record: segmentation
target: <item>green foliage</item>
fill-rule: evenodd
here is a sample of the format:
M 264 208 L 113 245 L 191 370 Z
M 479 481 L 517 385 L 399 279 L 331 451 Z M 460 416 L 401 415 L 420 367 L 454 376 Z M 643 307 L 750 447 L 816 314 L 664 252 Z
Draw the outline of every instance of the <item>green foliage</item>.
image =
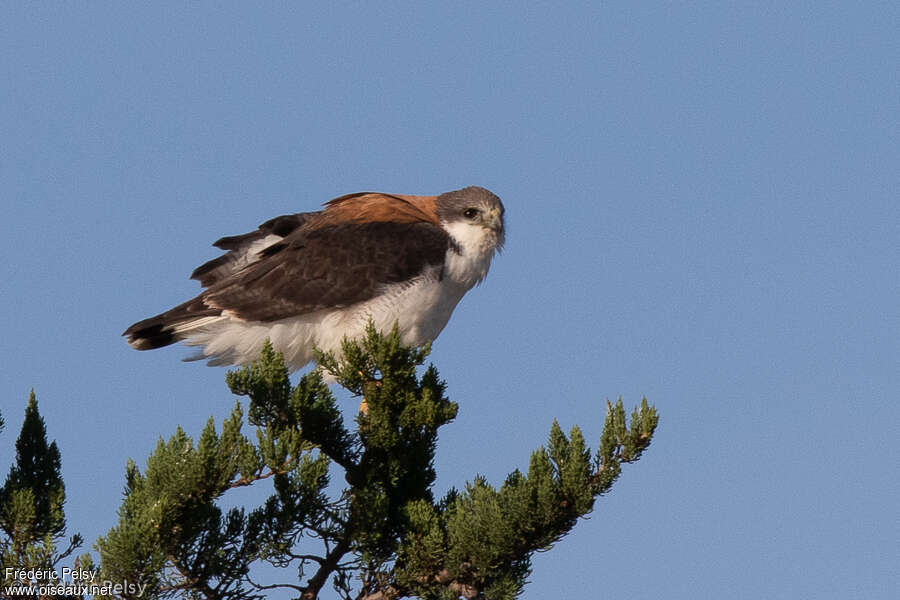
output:
M 591 463 L 590 452 L 578 427 L 573 427 L 568 438 L 554 420 L 547 445 L 532 453 L 527 476 L 517 470 L 509 475 L 498 491 L 480 476 L 461 493 L 452 492 L 440 506 L 415 506 L 408 541 L 400 550 L 396 579 L 414 595 L 428 598 L 473 597 L 480 592 L 488 599 L 514 598 L 521 590 L 530 571 L 530 556 L 534 551 L 546 549 L 572 529 L 578 518 L 592 511 L 595 497 L 609 490 L 614 480 Z M 644 400 L 641 409 L 632 415 L 632 424 L 612 436 L 608 425 L 602 439 L 610 439 L 603 468 L 618 475 L 621 463 L 635 461 L 649 444 L 658 419 L 656 413 Z M 607 411 L 612 415 L 625 414 L 620 400 Z M 421 577 L 423 573 L 436 574 L 430 581 Z
M 133 462 L 129 462 L 126 474 L 125 500 L 119 512 L 119 525 L 98 541 L 104 577 L 112 581 L 130 581 L 147 588 L 151 596 L 171 594 L 188 589 L 221 598 L 246 597 L 241 581 L 257 548 L 257 540 L 243 537 L 248 522 L 242 509 L 232 509 L 226 514 L 213 502 L 227 490 L 292 468 L 297 447 L 296 435 L 281 435 L 271 430 L 261 437 L 257 448 L 241 434 L 243 412 L 237 404 L 218 435 L 210 418 L 196 446 L 180 427 L 168 441 L 160 439 L 142 474 Z
M 16 462 L 11 468 L 4 485 L 0 490 L 0 504 L 6 508 L 0 515 L 0 526 L 9 534 L 16 530 L 18 539 L 33 539 L 42 538 L 46 535 L 55 536 L 61 535 L 65 529 L 63 506 L 65 499 L 65 487 L 60 476 L 60 454 L 55 442 L 48 445 L 44 420 L 39 413 L 36 398 L 32 389 L 30 395 L 20 436 L 16 442 Z
M 432 495 L 437 430 L 454 419 L 459 407 L 445 397 L 445 385 L 432 365 L 424 367 L 429 348 L 402 348 L 397 330 L 382 336 L 370 326 L 365 339 L 345 343 L 341 357 L 319 354 L 319 367 L 292 386 L 280 355 L 267 344 L 259 361 L 226 376 L 232 393 L 249 397 L 248 421 L 255 429 L 255 442 L 243 435 L 243 411 L 238 403 L 218 433 L 210 420 L 196 443 L 179 428 L 169 440 L 160 440 L 142 472 L 132 463 L 128 464 L 126 493 L 117 526 L 98 542 L 104 579 L 147 584 L 150 597 L 261 598 L 274 589 L 290 589 L 301 599 L 316 599 L 329 579 L 341 598 L 367 600 L 409 597 L 513 599 L 521 593 L 529 572 L 532 552 L 549 548 L 592 509 L 596 498 L 609 490 L 626 462 L 635 462 L 650 443 L 658 418 L 645 399 L 627 420 L 621 400 L 610 405 L 599 448 L 593 457 L 578 426 L 567 433 L 554 421 L 547 444 L 532 453 L 527 473 L 514 470 L 498 490 L 479 476 L 460 492 L 453 490 L 437 501 Z M 228 490 L 271 479 L 271 494 L 258 508 L 223 510 L 216 504 Z M 323 376 L 323 372 L 365 401 L 362 409 L 349 429 Z M 252 564 L 262 562 L 283 570 L 278 583 L 260 583 Z
M 60 453 L 55 442 L 48 444 L 45 423 L 39 412 L 37 400 L 32 389 L 26 408 L 23 425 L 16 443 L 16 459 L 0 491 L 0 565 L 26 571 L 31 570 L 45 571 L 53 570 L 60 561 L 73 553 L 83 543 L 79 535 L 72 536 L 63 550 L 59 551 L 56 545 L 65 537 L 66 523 L 64 512 L 65 488 L 60 471 Z M 6 579 L 5 569 L 0 575 L 3 585 L 24 584 L 21 580 L 16 582 Z M 90 558 L 86 556 L 75 562 L 81 565 L 90 565 Z

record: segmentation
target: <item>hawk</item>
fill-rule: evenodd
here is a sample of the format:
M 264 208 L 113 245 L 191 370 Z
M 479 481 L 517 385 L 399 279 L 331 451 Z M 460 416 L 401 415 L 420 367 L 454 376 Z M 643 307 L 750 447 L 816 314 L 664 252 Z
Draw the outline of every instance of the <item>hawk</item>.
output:
M 468 187 L 436 196 L 417 196 L 363 192 L 343 196 L 327 202 L 321 211 L 277 216 L 250 233 L 218 239 L 213 245 L 227 252 L 195 269 L 191 276 L 206 289 L 198 296 L 156 316 L 135 323 L 123 333 L 132 347 L 144 351 L 180 342 L 202 348 L 191 359 L 207 359 L 209 365 L 242 365 L 257 359 L 267 338 L 283 354 L 289 370 L 298 370 L 313 359 L 313 348 L 339 353 L 342 340 L 363 336 L 370 319 L 378 330 L 390 330 L 396 322 L 403 345 L 418 346 L 436 339 L 464 294 L 486 277 L 494 255 L 504 244 L 504 206 L 498 197 L 482 187 Z

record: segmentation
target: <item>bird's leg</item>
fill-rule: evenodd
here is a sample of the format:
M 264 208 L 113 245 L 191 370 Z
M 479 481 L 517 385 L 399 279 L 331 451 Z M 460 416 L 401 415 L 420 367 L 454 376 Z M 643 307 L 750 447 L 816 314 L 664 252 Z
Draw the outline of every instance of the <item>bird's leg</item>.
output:
M 359 408 L 359 412 L 365 415 L 368 415 L 368 405 L 366 399 L 366 385 L 363 385 L 362 388 L 363 391 L 361 403 Z M 358 371 L 359 376 L 364 379 L 366 374 L 362 371 Z
M 377 387 L 381 387 L 382 383 L 380 379 L 369 379 L 367 384 L 363 386 L 363 397 L 360 405 L 359 412 L 365 415 L 369 414 L 368 408 L 368 404 L 366 398 L 366 390 L 369 385 L 373 385 Z M 363 372 L 359 371 L 360 376 L 365 376 Z

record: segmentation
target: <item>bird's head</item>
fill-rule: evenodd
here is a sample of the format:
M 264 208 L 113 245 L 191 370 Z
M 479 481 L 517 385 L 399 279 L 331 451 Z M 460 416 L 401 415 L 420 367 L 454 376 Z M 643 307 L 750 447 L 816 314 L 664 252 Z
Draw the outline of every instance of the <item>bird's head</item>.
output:
M 501 250 L 505 240 L 504 207 L 500 198 L 485 188 L 472 186 L 442 194 L 436 199 L 436 212 L 442 225 L 462 248 L 468 251 L 492 252 Z

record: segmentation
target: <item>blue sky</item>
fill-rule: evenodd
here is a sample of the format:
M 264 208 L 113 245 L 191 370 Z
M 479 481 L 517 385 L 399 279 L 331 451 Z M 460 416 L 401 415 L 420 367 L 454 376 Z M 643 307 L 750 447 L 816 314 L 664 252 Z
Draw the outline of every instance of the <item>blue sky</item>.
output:
M 126 326 L 196 294 L 190 270 L 217 254 L 209 244 L 220 236 L 246 232 L 273 215 L 312 209 L 332 197 L 364 189 L 429 195 L 473 184 L 493 189 L 507 204 L 508 243 L 485 283 L 464 298 L 431 355 L 461 408 L 457 421 L 442 430 L 437 461 L 439 492 L 483 474 L 497 484 L 544 442 L 552 420 L 580 425 L 593 446 L 599 439 L 607 397 L 635 404 L 645 394 L 663 419 L 653 445 L 583 522 L 550 552 L 537 555 L 525 598 L 889 598 L 900 588 L 900 449 L 900 193 L 900 10 L 895 3 L 757 3 L 375 4 L 241 6 L 236 3 L 46 5 L 7 3 L 0 11 L 0 207 L 0 275 L 0 406 L 8 425 L 0 437 L 0 469 L 8 469 L 30 387 L 62 452 L 70 528 L 92 541 L 115 524 L 127 457 L 142 464 L 160 436 L 170 436 L 179 424 L 195 435 L 211 414 L 220 422 L 234 405 L 220 369 L 182 362 L 183 348 L 136 353 L 118 336 Z

